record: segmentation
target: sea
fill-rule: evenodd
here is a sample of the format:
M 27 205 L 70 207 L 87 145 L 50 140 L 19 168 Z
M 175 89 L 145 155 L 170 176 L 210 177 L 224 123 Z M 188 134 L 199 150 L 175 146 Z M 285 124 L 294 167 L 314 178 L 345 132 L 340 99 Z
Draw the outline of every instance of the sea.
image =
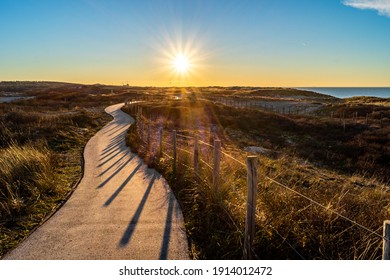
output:
M 339 98 L 345 98 L 357 96 L 369 96 L 385 98 L 390 98 L 390 87 L 308 87 L 306 88 L 297 88 L 297 89 L 313 91 L 318 93 L 330 95 Z
M 25 97 L 9 96 L 4 97 L 0 96 L 0 103 L 7 103 L 12 102 L 16 100 L 22 99 Z

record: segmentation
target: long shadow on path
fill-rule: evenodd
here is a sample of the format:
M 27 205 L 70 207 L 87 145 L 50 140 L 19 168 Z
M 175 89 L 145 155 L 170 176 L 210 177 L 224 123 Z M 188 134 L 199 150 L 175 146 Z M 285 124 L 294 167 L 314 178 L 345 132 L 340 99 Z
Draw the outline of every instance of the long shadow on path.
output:
M 112 195 L 104 204 L 104 208 L 105 207 L 109 206 L 112 202 L 119 194 L 132 178 L 140 168 L 143 164 L 144 163 L 140 162 L 137 167 L 135 167 L 131 174 L 127 177 L 127 178 L 121 185 Z
M 118 149 L 113 149 L 107 153 L 103 154 L 103 152 L 100 156 L 100 159 L 98 160 L 103 161 L 108 157 L 109 157 L 116 152 L 118 151 L 116 150 L 123 150 L 123 148 L 121 149 L 120 143 L 119 146 L 118 144 L 116 148 Z
M 105 160 L 96 167 L 101 167 L 114 158 L 119 154 L 124 151 L 122 150 L 124 149 L 122 149 L 115 150 L 116 152 L 115 154 L 110 156 L 111 157 Z M 102 160 L 101 158 L 100 161 Z
M 124 158 L 128 155 L 129 155 L 130 152 L 126 152 L 126 153 L 119 157 L 119 159 L 117 160 L 108 167 L 103 171 L 99 174 L 99 177 L 103 176 L 106 173 L 114 167 Z M 130 159 L 134 158 L 135 155 L 133 153 L 130 157 Z M 121 165 L 118 166 L 121 167 Z
M 125 247 L 130 241 L 133 234 L 144 207 L 150 193 L 153 185 L 156 178 L 156 174 L 153 174 L 153 177 L 152 177 L 146 190 L 136 211 L 131 220 L 125 232 L 120 241 L 119 247 Z
M 129 158 L 126 162 L 122 163 L 122 165 L 112 174 L 105 180 L 96 187 L 96 189 L 102 188 L 103 187 L 114 177 L 134 158 L 134 156 L 133 156 Z
M 168 256 L 169 243 L 170 239 L 172 223 L 172 217 L 174 205 L 174 197 L 172 193 L 170 193 L 169 198 L 169 203 L 168 207 L 166 220 L 164 232 L 159 260 L 166 260 Z
M 103 156 L 108 153 L 112 150 L 116 148 L 120 147 L 120 146 L 125 144 L 123 140 L 117 140 L 110 144 L 101 152 L 101 156 Z

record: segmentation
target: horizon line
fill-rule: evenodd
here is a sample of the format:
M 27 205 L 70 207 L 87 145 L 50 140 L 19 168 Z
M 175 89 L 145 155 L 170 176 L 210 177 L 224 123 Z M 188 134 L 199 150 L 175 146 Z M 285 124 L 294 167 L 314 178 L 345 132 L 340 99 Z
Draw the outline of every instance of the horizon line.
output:
M 206 85 L 202 86 L 190 85 L 181 86 L 169 85 L 142 85 L 120 84 L 106 84 L 97 82 L 95 83 L 85 83 L 64 81 L 48 80 L 2 80 L 0 83 L 18 83 L 16 82 L 24 83 L 56 83 L 69 84 L 89 86 L 98 85 L 104 86 L 127 87 L 144 87 L 167 88 L 196 88 L 215 87 L 230 88 L 234 87 L 257 88 L 298 88 L 296 89 L 303 88 L 390 88 L 390 85 L 384 86 L 380 85 L 380 86 L 376 85 L 370 86 L 356 86 L 358 85 L 350 86 L 330 86 L 326 85 L 326 86 L 321 85 L 299 86 L 280 86 L 274 85 L 270 86 L 252 85 Z

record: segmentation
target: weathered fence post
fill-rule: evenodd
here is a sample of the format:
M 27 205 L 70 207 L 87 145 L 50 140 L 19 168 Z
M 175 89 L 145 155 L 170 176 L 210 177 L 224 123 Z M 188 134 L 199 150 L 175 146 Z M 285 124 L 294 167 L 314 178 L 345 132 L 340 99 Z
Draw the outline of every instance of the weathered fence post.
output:
M 176 144 L 177 146 L 176 130 L 173 130 L 173 173 L 176 173 L 176 167 L 177 155 Z
M 195 178 L 198 174 L 199 164 L 199 153 L 198 138 L 198 134 L 195 135 L 194 144 L 194 168 Z
M 210 126 L 209 139 L 209 143 L 212 144 L 213 144 L 216 137 L 217 131 L 217 125 L 213 124 Z
M 160 157 L 162 157 L 163 153 L 163 130 L 162 126 L 159 130 L 159 135 L 160 139 L 159 140 L 160 147 L 159 154 L 160 152 Z
M 252 250 L 251 248 L 253 243 L 255 230 L 255 217 L 257 194 L 257 156 L 248 156 L 246 161 L 247 165 L 247 175 L 248 193 L 247 197 L 246 218 L 244 244 L 243 259 L 248 260 L 252 258 Z
M 384 236 L 383 243 L 383 252 L 382 259 L 385 260 L 390 260 L 390 224 L 390 220 L 386 220 L 388 221 L 384 221 L 383 238 Z
M 214 152 L 213 171 L 213 184 L 214 188 L 217 188 L 219 181 L 220 160 L 221 158 L 221 141 L 219 140 L 215 140 L 214 143 Z
M 366 117 L 366 125 L 368 125 L 368 121 L 369 115 L 367 112 Z

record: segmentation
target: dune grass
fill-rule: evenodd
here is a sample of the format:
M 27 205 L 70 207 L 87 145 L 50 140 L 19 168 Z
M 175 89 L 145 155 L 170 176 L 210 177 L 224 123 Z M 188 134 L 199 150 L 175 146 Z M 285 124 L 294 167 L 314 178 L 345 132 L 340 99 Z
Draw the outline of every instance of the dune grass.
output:
M 381 105 L 384 100 L 369 100 L 369 104 L 364 104 L 363 100 L 351 100 L 345 103 L 329 98 L 295 90 L 236 87 L 180 88 L 133 88 L 96 85 L 91 86 L 54 83 L 0 83 L 0 89 L 25 93 L 36 98 L 14 102 L 11 106 L 0 103 L 0 154 L 8 157 L 5 170 L 10 174 L 22 174 L 16 170 L 27 168 L 29 176 L 20 178 L 3 176 L 8 183 L 8 187 L 1 185 L 0 256 L 16 245 L 66 198 L 81 174 L 80 162 L 82 146 L 109 119 L 103 112 L 104 107 L 137 96 L 159 98 L 163 101 L 142 104 L 144 114 L 152 126 L 152 146 L 147 146 L 141 142 L 135 126 L 131 126 L 127 141 L 133 151 L 138 151 L 149 165 L 157 168 L 169 181 L 183 208 L 192 257 L 196 259 L 241 259 L 245 216 L 246 174 L 245 168 L 229 158 L 222 158 L 220 185 L 218 193 L 213 189 L 209 169 L 202 162 L 199 177 L 194 178 L 191 155 L 178 150 L 179 167 L 174 174 L 170 157 L 158 155 L 158 128 L 165 128 L 164 140 L 172 144 L 170 132 L 174 129 L 187 136 L 199 133 L 201 140 L 208 142 L 210 125 L 216 125 L 218 138 L 222 140 L 223 149 L 240 161 L 245 161 L 245 147 L 258 146 L 266 151 L 259 155 L 259 181 L 254 252 L 261 259 L 379 259 L 381 240 L 377 237 L 268 180 L 265 176 L 273 178 L 380 234 L 383 219 L 388 219 L 390 211 L 389 171 L 388 167 L 389 147 L 388 115 L 384 115 L 384 127 L 379 127 L 379 116 L 389 111 Z M 200 99 L 217 95 L 249 99 L 268 96 L 274 98 L 275 94 L 280 98 L 302 95 L 304 99 L 317 98 L 331 103 L 315 116 L 292 116 L 257 110 L 245 110 L 214 104 Z M 335 110 L 355 112 L 357 108 L 375 112 L 374 121 L 366 126 L 363 120 L 347 123 L 346 133 L 338 120 L 322 117 Z M 201 146 L 201 157 L 205 162 L 212 163 L 212 148 Z M 191 141 L 179 139 L 179 148 L 192 149 Z M 31 155 L 39 159 L 32 168 Z M 171 148 L 167 145 L 163 149 L 171 156 Z M 167 100 L 178 95 L 182 96 L 182 100 Z
M 133 151 L 138 152 L 150 166 L 157 168 L 168 180 L 180 202 L 184 213 L 187 233 L 189 238 L 192 257 L 196 259 L 241 259 L 245 219 L 246 169 L 231 158 L 223 157 L 221 165 L 221 181 L 216 192 L 208 168 L 201 164 L 200 177 L 194 177 L 192 156 L 181 150 L 177 150 L 178 164 L 177 172 L 173 172 L 172 161 L 171 134 L 173 129 L 187 136 L 192 136 L 196 133 L 206 142 L 209 138 L 209 129 L 212 124 L 218 125 L 217 136 L 223 143 L 224 150 L 243 163 L 247 154 L 243 149 L 248 146 L 259 146 L 265 148 L 265 153 L 259 155 L 259 181 L 254 249 L 255 257 L 265 259 L 379 259 L 381 255 L 381 235 L 383 220 L 388 219 L 390 212 L 390 194 L 388 166 L 380 158 L 389 154 L 385 144 L 388 139 L 387 128 L 351 126 L 349 133 L 343 133 L 338 123 L 317 118 L 301 116 L 286 116 L 262 111 L 237 109 L 204 101 L 196 101 L 184 99 L 177 101 L 161 101 L 154 103 L 142 103 L 135 106 L 142 107 L 145 125 L 152 125 L 151 145 L 146 145 L 140 138 L 135 125 L 130 128 L 127 143 Z M 203 147 L 200 153 L 202 159 L 212 165 L 212 149 Z M 191 140 L 178 138 L 178 147 L 190 151 L 194 148 Z M 164 152 L 169 155 L 159 156 L 159 132 L 160 127 L 164 129 Z M 295 190 L 322 204 L 323 208 L 287 189 Z M 366 227 L 368 231 L 326 209 L 332 210 Z M 123 110 L 134 115 L 134 106 Z M 273 178 L 287 187 L 281 186 L 266 178 Z M 362 151 L 357 156 L 354 151 Z
M 45 216 L 49 213 L 69 190 L 69 186 L 63 185 L 59 185 L 57 181 L 59 177 L 55 169 L 55 165 L 53 155 L 46 147 L 37 148 L 31 145 L 19 146 L 13 144 L 7 148 L 0 150 L 0 239 L 0 256 L 16 245 L 18 241 L 43 220 Z
M 111 101 L 98 99 L 92 103 L 82 101 L 78 95 L 73 92 L 74 101 L 59 102 L 58 96 L 64 91 L 68 91 L 68 88 L 62 89 L 52 96 L 40 87 L 34 88 L 27 87 L 28 93 L 42 96 L 39 98 L 15 102 L 11 104 L 0 104 L 0 247 L 0 257 L 14 247 L 39 225 L 65 201 L 74 188 L 82 173 L 81 163 L 83 147 L 86 143 L 110 118 L 103 110 Z M 55 90 L 50 86 L 50 91 Z
M 55 186 L 55 177 L 52 160 L 49 152 L 45 148 L 41 151 L 31 145 L 21 146 L 12 145 L 0 151 L 1 155 L 0 160 L 0 183 L 3 187 L 1 191 L 1 207 L 0 212 L 3 219 L 13 219 L 16 214 L 26 210 L 32 201 L 36 201 L 40 196 L 45 195 L 53 191 Z M 29 200 L 23 201 L 27 198 Z

